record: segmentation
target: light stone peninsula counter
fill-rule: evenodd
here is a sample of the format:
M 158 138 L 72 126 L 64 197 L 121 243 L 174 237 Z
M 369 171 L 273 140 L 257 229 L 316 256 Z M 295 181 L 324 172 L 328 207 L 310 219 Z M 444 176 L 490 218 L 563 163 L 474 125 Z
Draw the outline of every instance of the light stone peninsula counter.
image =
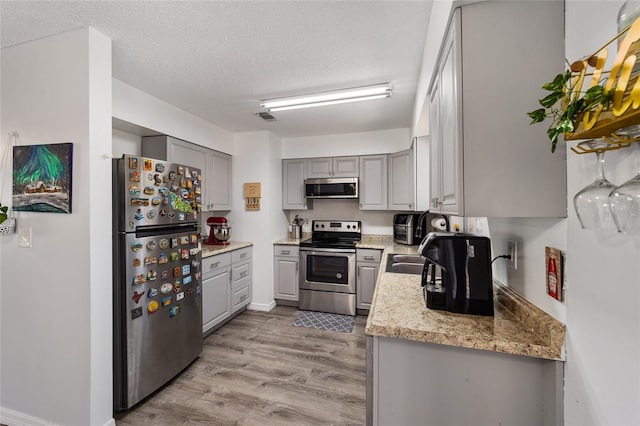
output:
M 406 339 L 414 341 L 485 350 L 552 360 L 564 360 L 564 350 L 565 326 L 506 287 L 496 284 L 494 288 L 494 317 L 457 314 L 427 308 L 423 296 L 420 276 L 414 275 L 385 272 L 388 253 L 417 253 L 417 246 L 407 246 L 395 244 L 386 244 L 374 295 L 366 326 L 366 335 Z
M 451 313 L 427 308 L 422 294 L 421 276 L 386 272 L 388 253 L 415 254 L 418 246 L 397 245 L 384 240 L 378 243 L 364 238 L 359 247 L 384 249 L 377 282 L 366 326 L 367 394 L 367 425 L 418 424 L 459 425 L 466 424 L 563 425 L 563 367 L 565 326 L 504 286 L 494 285 L 494 317 L 489 317 Z
M 230 241 L 228 245 L 212 245 L 202 244 L 201 249 L 202 258 L 206 258 L 212 256 L 248 247 L 254 244 L 251 242 L 244 242 Z

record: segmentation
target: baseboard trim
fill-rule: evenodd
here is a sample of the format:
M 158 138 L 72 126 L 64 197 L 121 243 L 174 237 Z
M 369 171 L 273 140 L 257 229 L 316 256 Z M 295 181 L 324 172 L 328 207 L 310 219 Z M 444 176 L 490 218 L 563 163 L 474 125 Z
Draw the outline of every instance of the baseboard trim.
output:
M 275 308 L 276 306 L 275 299 L 268 304 L 266 304 L 250 303 L 247 308 L 247 309 L 252 310 L 268 312 Z
M 24 413 L 4 407 L 0 407 L 0 423 L 11 426 L 58 426 L 59 424 L 52 421 L 40 418 Z M 116 426 L 115 419 L 111 418 L 102 426 Z

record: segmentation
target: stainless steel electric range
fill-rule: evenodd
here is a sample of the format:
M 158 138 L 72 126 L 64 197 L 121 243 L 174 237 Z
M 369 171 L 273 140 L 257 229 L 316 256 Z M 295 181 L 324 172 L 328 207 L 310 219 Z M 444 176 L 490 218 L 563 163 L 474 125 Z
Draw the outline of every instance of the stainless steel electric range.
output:
M 356 246 L 361 238 L 361 221 L 322 220 L 313 220 L 312 225 L 312 238 L 300 242 L 300 290 L 299 309 L 350 315 L 356 315 Z

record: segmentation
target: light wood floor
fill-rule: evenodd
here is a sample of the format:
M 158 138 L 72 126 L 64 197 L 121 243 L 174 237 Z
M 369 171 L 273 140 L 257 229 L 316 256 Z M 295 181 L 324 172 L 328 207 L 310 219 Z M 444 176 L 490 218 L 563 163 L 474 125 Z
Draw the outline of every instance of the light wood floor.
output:
M 204 353 L 184 372 L 162 389 L 130 410 L 115 414 L 117 426 L 212 425 L 222 424 L 253 425 L 363 425 L 365 421 L 365 395 L 366 391 L 364 317 L 358 315 L 353 333 L 345 333 L 297 327 L 292 325 L 299 311 L 294 308 L 280 306 L 269 312 L 246 311 L 204 340 Z

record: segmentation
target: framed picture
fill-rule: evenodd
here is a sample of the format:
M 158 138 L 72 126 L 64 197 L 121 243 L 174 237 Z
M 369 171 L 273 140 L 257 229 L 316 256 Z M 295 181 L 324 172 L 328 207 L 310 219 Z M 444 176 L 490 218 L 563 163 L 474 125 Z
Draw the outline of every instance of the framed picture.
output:
M 20 211 L 62 213 L 72 213 L 72 177 L 73 143 L 60 143 L 58 144 L 47 144 L 13 147 L 13 210 Z

